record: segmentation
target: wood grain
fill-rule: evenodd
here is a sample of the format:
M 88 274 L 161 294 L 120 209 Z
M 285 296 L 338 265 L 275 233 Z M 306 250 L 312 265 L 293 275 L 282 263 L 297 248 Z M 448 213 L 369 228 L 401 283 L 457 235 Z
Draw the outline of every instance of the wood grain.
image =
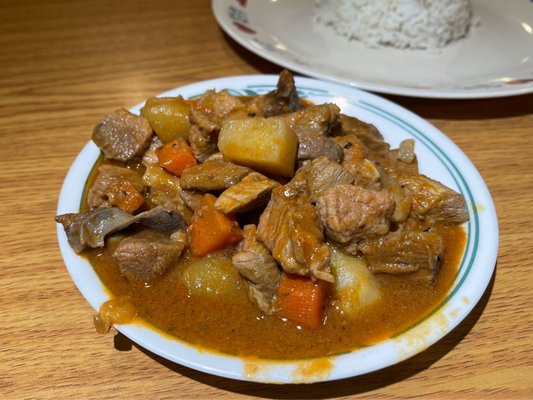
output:
M 533 218 L 533 95 L 487 100 L 432 100 L 388 96 L 393 100 L 428 119 L 461 147 L 483 175 L 496 203 L 500 226 L 500 244 L 496 272 L 485 295 L 465 321 L 437 344 L 401 364 L 374 373 L 343 381 L 301 386 L 281 386 L 246 383 L 208 375 L 165 361 L 117 335 L 98 335 L 91 324 L 92 309 L 82 298 L 66 272 L 56 243 L 55 208 L 62 181 L 76 154 L 89 139 L 92 128 L 105 114 L 119 107 L 130 107 L 150 96 L 187 83 L 219 77 L 255 73 L 278 73 L 280 68 L 262 60 L 235 44 L 220 30 L 211 14 L 209 1 L 160 1 L 2 0 L 0 7 L 0 217 L 0 269 L 0 399 L 34 398 L 239 398 L 256 397 L 279 398 L 533 398 L 533 283 L 533 236 L 531 225 Z

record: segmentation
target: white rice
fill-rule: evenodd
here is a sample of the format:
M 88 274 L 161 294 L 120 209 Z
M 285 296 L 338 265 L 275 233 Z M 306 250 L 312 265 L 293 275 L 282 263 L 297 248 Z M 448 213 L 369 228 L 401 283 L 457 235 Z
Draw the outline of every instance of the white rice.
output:
M 320 26 L 324 26 L 333 29 L 335 33 L 348 39 L 360 41 L 370 47 L 391 46 L 397 48 L 426 49 L 435 50 L 443 47 L 449 43 L 465 36 L 469 31 L 472 20 L 472 10 L 468 0 L 315 0 L 314 14 L 315 22 Z

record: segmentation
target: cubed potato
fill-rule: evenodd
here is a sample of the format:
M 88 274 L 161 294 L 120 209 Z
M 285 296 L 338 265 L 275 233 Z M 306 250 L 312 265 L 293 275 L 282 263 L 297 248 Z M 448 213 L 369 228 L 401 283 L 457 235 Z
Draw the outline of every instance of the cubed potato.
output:
M 153 98 L 149 99 L 141 110 L 141 114 L 146 118 L 160 139 L 165 143 L 170 142 L 178 138 L 187 138 L 190 128 L 190 124 L 188 116 L 189 112 L 189 105 L 186 100 L 180 97 Z
M 182 280 L 191 296 L 206 296 L 221 299 L 236 295 L 239 291 L 240 279 L 238 272 L 231 262 L 231 259 L 222 253 L 213 253 L 208 256 L 199 259 L 185 266 L 182 276 Z
M 296 135 L 285 120 L 279 117 L 263 118 L 257 117 L 248 119 L 228 120 L 223 124 L 218 141 L 218 147 L 225 159 L 241 165 L 247 166 L 261 172 L 287 177 L 293 177 L 298 144 Z
M 381 295 L 381 290 L 378 282 L 361 258 L 345 254 L 335 248 L 331 247 L 331 269 L 335 279 L 333 299 L 337 308 L 342 311 L 347 315 L 354 316 L 363 308 L 368 306 L 378 300 Z

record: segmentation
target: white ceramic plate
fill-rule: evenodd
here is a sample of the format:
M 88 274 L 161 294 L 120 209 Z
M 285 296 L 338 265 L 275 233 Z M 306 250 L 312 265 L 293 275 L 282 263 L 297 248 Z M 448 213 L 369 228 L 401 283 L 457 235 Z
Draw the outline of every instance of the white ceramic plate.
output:
M 359 375 L 397 363 L 420 352 L 444 336 L 465 318 L 483 294 L 491 278 L 495 264 L 498 245 L 498 226 L 493 202 L 481 177 L 467 157 L 440 131 L 414 114 L 380 97 L 343 85 L 297 77 L 296 82 L 300 95 L 317 103 L 334 102 L 347 114 L 355 116 L 376 126 L 392 146 L 397 147 L 403 139 L 414 138 L 421 171 L 462 193 L 466 200 L 470 221 L 464 225 L 468 236 L 466 248 L 458 273 L 447 297 L 431 315 L 397 336 L 378 344 L 338 356 L 288 362 L 261 360 L 250 360 L 223 355 L 175 340 L 141 324 L 117 325 L 118 330 L 141 346 L 171 361 L 208 373 L 236 379 L 262 382 L 287 383 L 326 381 Z M 83 295 L 95 310 L 109 297 L 95 272 L 85 259 L 77 255 L 68 244 L 62 227 L 58 224 L 57 231 L 60 248 L 69 273 Z M 193 97 L 209 89 L 229 89 L 237 95 L 263 94 L 274 89 L 278 76 L 258 75 L 226 78 L 197 83 L 166 92 L 161 96 L 176 96 Z M 84 185 L 92 166 L 99 154 L 98 148 L 90 141 L 76 159 L 67 175 L 61 191 L 57 213 L 78 212 Z M 131 112 L 138 112 L 143 105 L 139 103 Z
M 370 49 L 357 42 L 350 42 L 333 34 L 330 30 L 316 27 L 313 23 L 312 10 L 313 0 L 212 0 L 212 9 L 219 24 L 229 36 L 251 51 L 268 60 L 290 69 L 317 78 L 334 81 L 377 92 L 432 98 L 477 98 L 507 96 L 533 92 L 533 2 L 526 0 L 472 0 L 474 15 L 482 21 L 467 38 L 451 44 L 436 55 L 420 50 L 399 50 L 390 48 Z

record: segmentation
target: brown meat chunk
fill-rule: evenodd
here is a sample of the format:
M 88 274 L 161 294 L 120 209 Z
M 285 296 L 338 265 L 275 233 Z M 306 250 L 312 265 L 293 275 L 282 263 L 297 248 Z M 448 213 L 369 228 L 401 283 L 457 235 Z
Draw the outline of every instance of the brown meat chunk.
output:
M 127 182 L 132 185 L 134 189 L 141 193 L 145 190 L 141 176 L 136 172 L 131 169 L 105 164 L 98 167 L 98 174 L 96 179 L 89 191 L 87 197 L 87 204 L 91 209 L 110 206 L 109 199 L 109 194 L 111 189 L 122 182 Z
M 255 225 L 246 225 L 243 230 L 243 239 L 238 246 L 237 251 L 232 258 L 233 263 L 241 275 L 245 277 L 249 285 L 249 298 L 258 306 L 260 310 L 268 314 L 272 313 L 274 298 L 281 275 L 281 272 L 269 250 L 260 242 L 256 238 L 256 229 Z
M 321 104 L 289 114 L 285 117 L 289 125 L 297 135 L 298 139 L 298 160 L 304 160 L 313 159 L 321 156 L 325 156 L 335 161 L 340 161 L 342 158 L 342 149 L 332 139 L 328 137 L 337 125 L 340 112 L 339 108 L 334 104 Z
M 93 129 L 92 139 L 97 146 L 101 149 L 106 158 L 124 161 L 128 161 L 141 154 L 148 148 L 151 139 L 153 135 L 153 131 L 147 119 L 141 116 L 135 115 L 124 109 L 120 109 L 107 116 Z
M 247 175 L 252 171 L 249 168 L 237 165 L 230 162 L 221 161 L 217 160 L 213 160 L 184 170 L 180 179 L 180 183 L 182 188 L 190 190 L 197 190 L 205 192 L 214 191 L 222 191 L 238 183 Z
M 373 152 L 377 151 L 378 152 L 389 150 L 389 145 L 385 142 L 383 137 L 379 131 L 372 125 L 364 122 L 354 117 L 341 114 L 339 118 L 340 126 L 339 132 L 340 131 L 342 135 L 352 135 L 358 138 L 364 145 L 368 149 Z
M 130 280 L 149 280 L 161 275 L 171 267 L 177 263 L 186 245 L 186 235 L 181 231 L 177 232 L 169 238 L 169 237 L 154 231 L 144 231 L 128 237 L 122 240 L 114 251 L 112 256 L 117 260 L 121 273 Z
M 346 247 L 348 251 L 355 252 L 355 246 L 360 240 L 385 234 L 389 231 L 390 219 L 394 211 L 395 205 L 391 195 L 386 191 L 367 190 L 358 186 L 346 185 L 338 185 L 327 190 L 317 201 L 316 207 L 327 236 L 335 242 Z
M 354 180 L 354 176 L 340 165 L 340 164 L 324 156 L 322 156 L 312 160 L 299 169 L 294 179 L 296 180 L 305 179 L 310 192 L 310 201 L 315 203 L 319 196 L 325 192 L 328 189 L 339 184 L 351 184 Z
M 266 117 L 275 116 L 297 111 L 300 107 L 299 97 L 292 74 L 288 71 L 284 70 L 280 74 L 276 90 L 273 91 L 263 96 L 254 97 L 249 105 L 249 110 L 260 116 Z
M 400 184 L 407 194 L 411 196 L 412 200 L 412 209 L 411 213 L 420 219 L 426 219 L 453 224 L 460 224 L 468 220 L 468 215 L 465 200 L 462 195 L 447 187 L 441 183 L 421 174 L 414 175 L 404 174 L 399 174 L 397 178 Z
M 182 198 L 181 193 L 182 191 L 179 178 L 160 167 L 158 163 L 158 158 L 154 147 L 146 152 L 143 158 L 143 164 L 147 167 L 143 176 L 143 182 L 149 189 L 149 196 L 151 203 L 162 206 L 179 214 L 183 217 L 186 222 L 190 223 L 192 216 L 192 212 Z
M 358 248 L 364 255 L 368 263 L 369 269 L 375 273 L 402 274 L 418 272 L 417 276 L 425 280 L 434 280 L 438 274 L 440 262 L 444 249 L 444 243 L 442 237 L 436 233 L 428 232 L 404 231 L 397 231 L 378 238 L 368 239 L 359 243 Z
M 267 203 L 272 189 L 280 185 L 277 181 L 268 178 L 258 172 L 253 172 L 246 176 L 238 183 L 225 190 L 217 199 L 215 203 L 215 208 L 224 213 L 239 213 L 248 211 L 261 206 Z
M 197 159 L 202 162 L 218 151 L 217 146 L 218 135 L 223 121 L 231 114 L 244 107 L 244 103 L 237 97 L 230 95 L 227 90 L 217 92 L 213 90 L 209 90 L 202 95 L 196 102 L 195 106 L 190 108 L 189 119 L 191 123 L 191 128 L 189 134 L 189 141 L 194 154 Z
M 55 221 L 63 225 L 69 243 L 74 250 L 79 253 L 86 248 L 92 248 L 103 247 L 105 243 L 105 237 L 110 234 L 126 228 L 135 223 L 140 223 L 146 226 L 162 232 L 170 233 L 175 231 L 184 227 L 185 223 L 182 217 L 178 214 L 159 206 L 148 211 L 133 216 L 116 207 L 102 207 L 83 213 L 69 213 L 56 216 Z
M 332 282 L 334 279 L 330 271 L 330 255 L 328 246 L 324 242 L 324 237 L 317 212 L 310 202 L 308 194 L 296 189 L 290 184 L 274 189 L 269 202 L 259 221 L 257 236 L 272 253 L 275 259 L 286 272 L 300 275 L 309 276 Z

